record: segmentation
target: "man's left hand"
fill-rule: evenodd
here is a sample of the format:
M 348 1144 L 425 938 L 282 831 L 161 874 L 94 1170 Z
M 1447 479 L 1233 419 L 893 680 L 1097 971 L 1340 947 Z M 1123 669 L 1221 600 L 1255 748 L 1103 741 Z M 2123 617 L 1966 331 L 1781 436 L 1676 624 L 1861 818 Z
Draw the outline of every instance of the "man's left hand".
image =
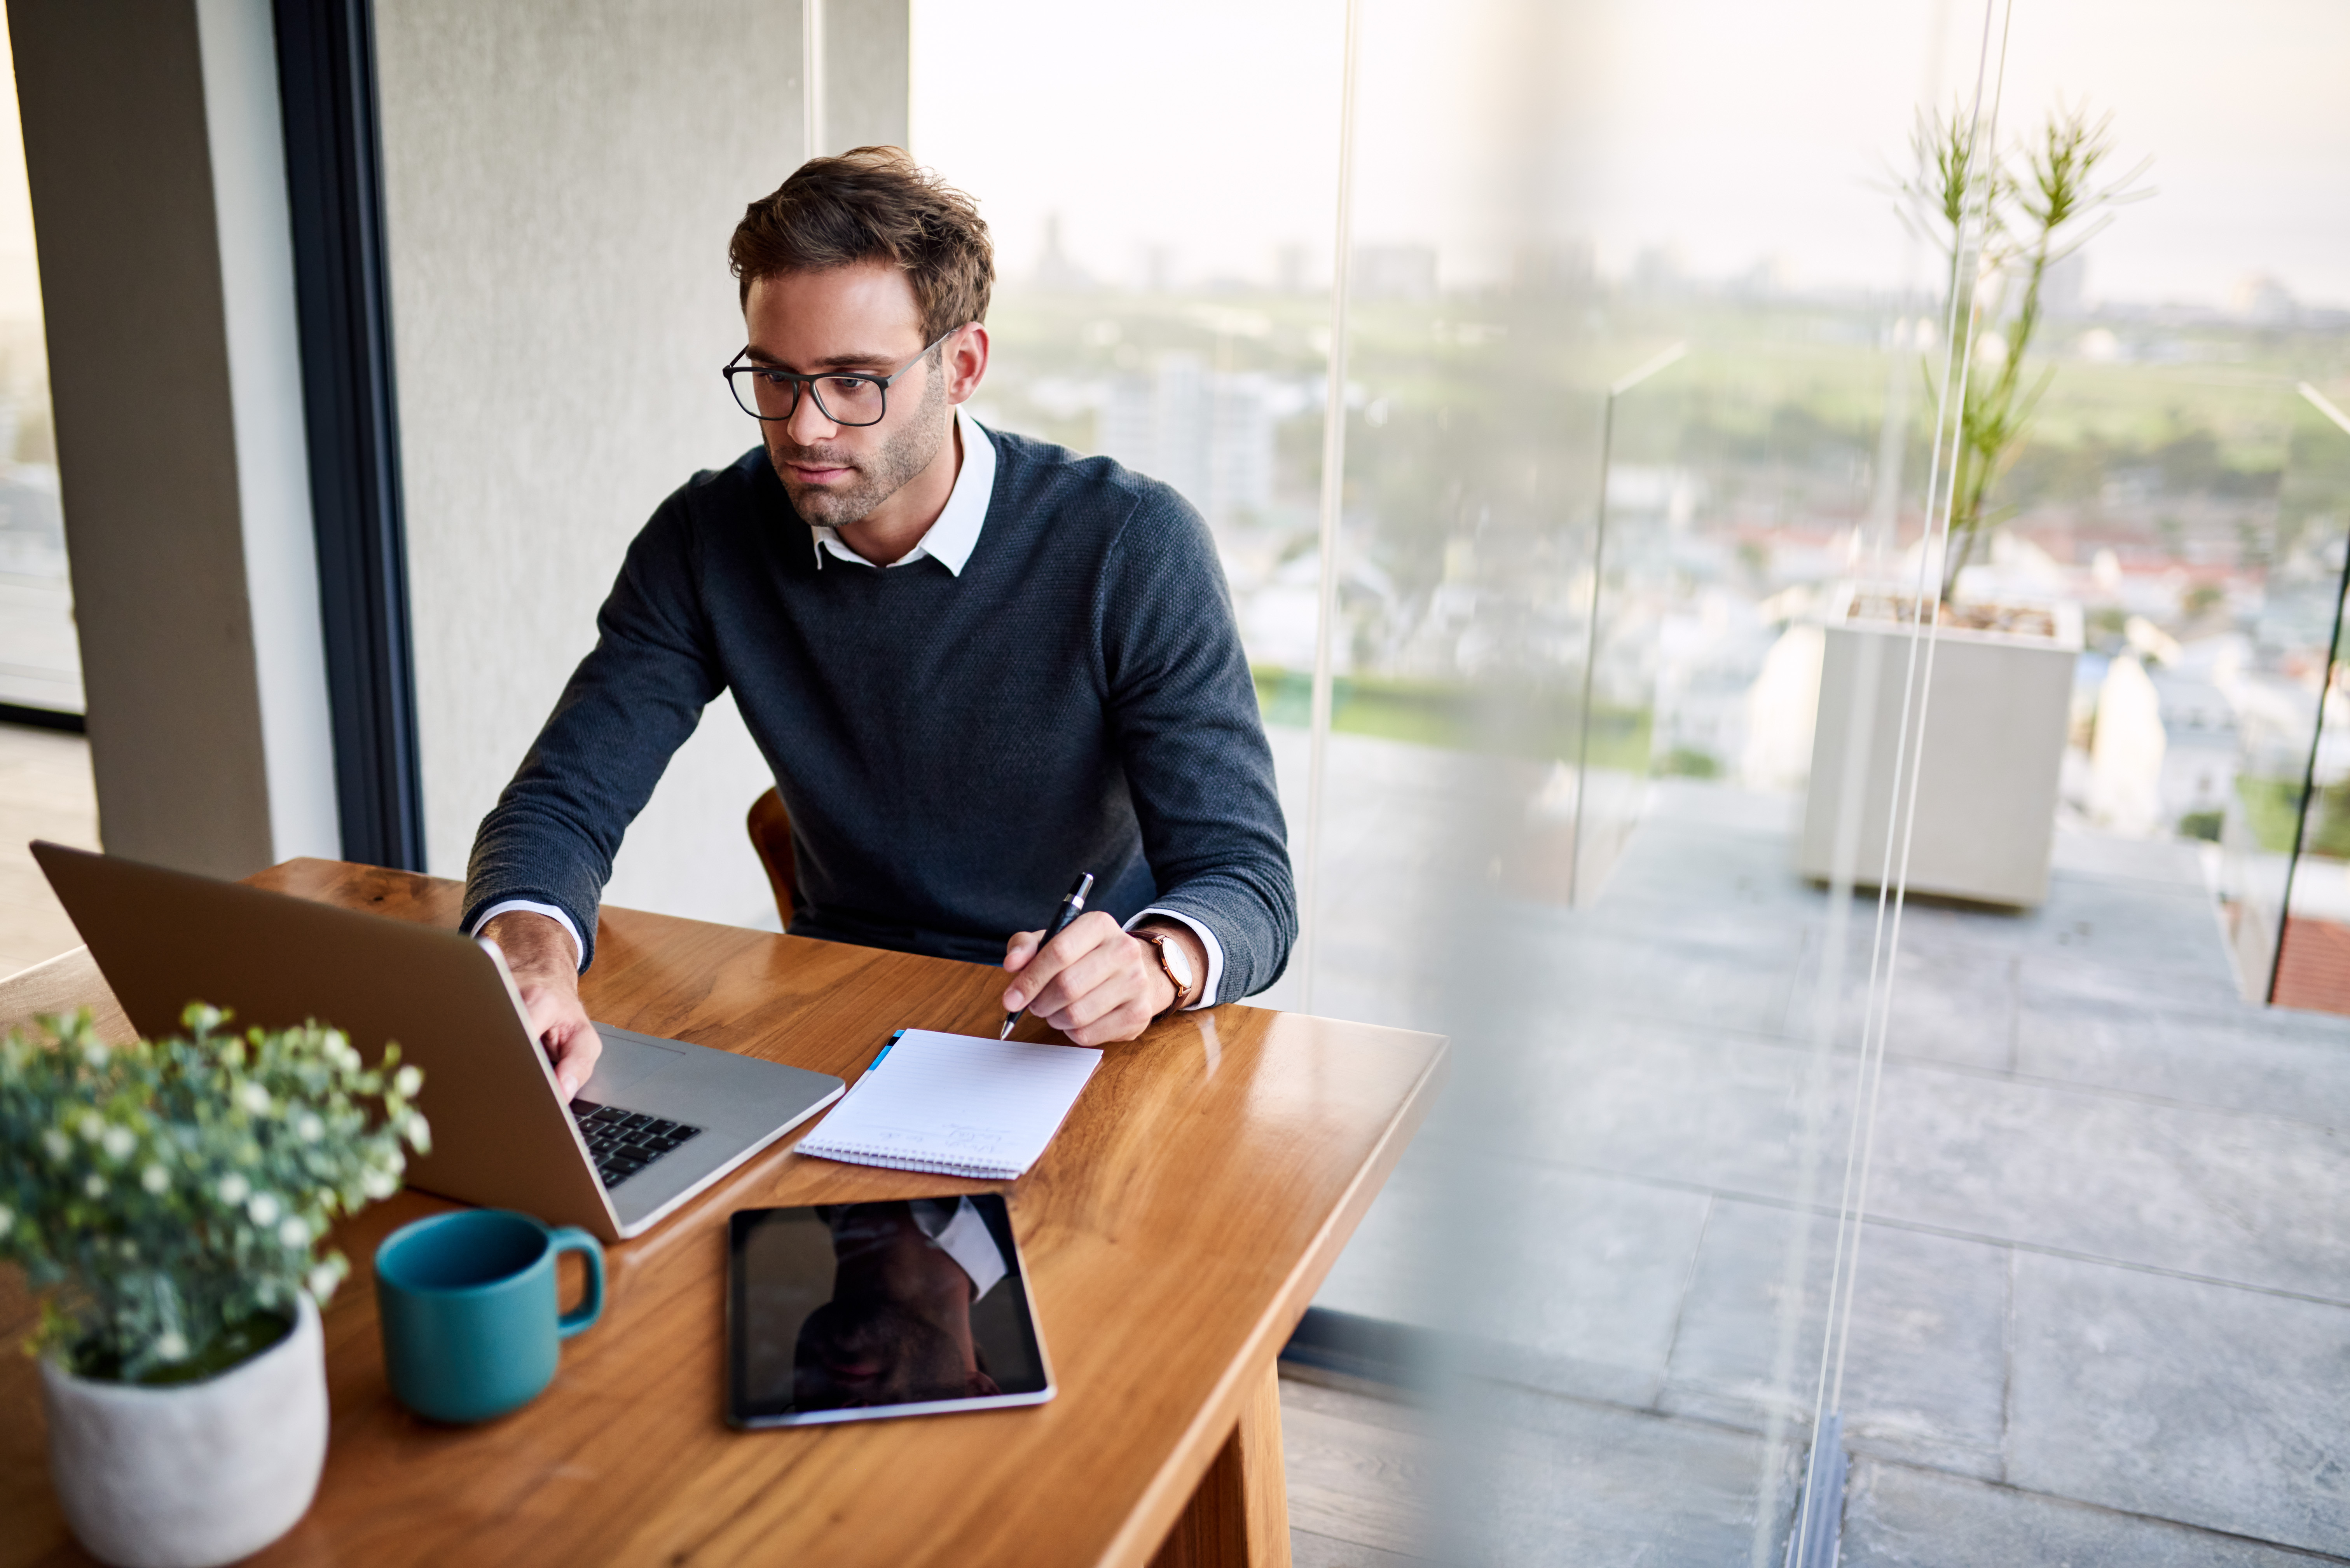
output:
M 1195 978 L 1191 996 L 1178 996 L 1151 944 L 1126 932 L 1110 915 L 1097 910 L 1083 914 L 1040 952 L 1041 931 L 1016 932 L 1008 944 L 1003 969 L 1017 977 L 1003 995 L 1007 1013 L 1024 1006 L 1077 1044 L 1095 1046 L 1134 1039 L 1161 1012 L 1195 998 L 1201 981 Z M 1196 935 L 1187 929 L 1153 920 L 1148 929 L 1169 935 L 1185 949 L 1194 977 L 1205 977 L 1206 954 Z

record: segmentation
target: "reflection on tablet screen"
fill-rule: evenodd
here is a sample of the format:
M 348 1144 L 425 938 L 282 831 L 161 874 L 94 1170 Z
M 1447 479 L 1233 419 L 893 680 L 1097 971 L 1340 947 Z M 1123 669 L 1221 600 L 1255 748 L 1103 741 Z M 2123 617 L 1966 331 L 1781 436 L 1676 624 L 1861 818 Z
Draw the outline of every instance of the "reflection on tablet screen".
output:
M 966 1197 L 737 1211 L 730 1225 L 730 1420 L 740 1426 L 793 1424 L 1041 1403 L 1053 1395 L 1003 1199 L 997 1193 Z

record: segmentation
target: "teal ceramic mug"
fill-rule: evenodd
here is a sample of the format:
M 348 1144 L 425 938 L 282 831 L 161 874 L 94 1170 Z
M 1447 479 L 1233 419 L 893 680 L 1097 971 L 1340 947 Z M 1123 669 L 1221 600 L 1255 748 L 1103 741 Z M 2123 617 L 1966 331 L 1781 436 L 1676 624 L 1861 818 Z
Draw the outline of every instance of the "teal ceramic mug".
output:
M 389 1236 L 375 1254 L 376 1288 L 389 1381 L 397 1398 L 420 1416 L 452 1424 L 483 1420 L 519 1407 L 544 1391 L 557 1369 L 559 1342 L 592 1325 L 602 1313 L 605 1263 L 598 1241 L 577 1228 L 551 1229 L 530 1216 L 511 1211 L 479 1210 L 451 1212 L 411 1223 Z M 566 1251 L 580 1252 L 587 1266 L 587 1289 L 577 1308 L 558 1314 L 556 1257 Z

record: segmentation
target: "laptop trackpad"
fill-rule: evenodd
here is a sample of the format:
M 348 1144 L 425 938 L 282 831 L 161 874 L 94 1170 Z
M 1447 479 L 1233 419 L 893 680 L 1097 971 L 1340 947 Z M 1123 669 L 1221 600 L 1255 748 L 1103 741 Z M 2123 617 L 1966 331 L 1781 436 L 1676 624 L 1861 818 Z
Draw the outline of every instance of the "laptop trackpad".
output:
M 649 1036 L 608 1025 L 597 1024 L 603 1048 L 591 1078 L 580 1090 L 580 1096 L 597 1104 L 610 1104 L 629 1087 L 674 1064 L 688 1053 L 676 1046 L 660 1043 Z

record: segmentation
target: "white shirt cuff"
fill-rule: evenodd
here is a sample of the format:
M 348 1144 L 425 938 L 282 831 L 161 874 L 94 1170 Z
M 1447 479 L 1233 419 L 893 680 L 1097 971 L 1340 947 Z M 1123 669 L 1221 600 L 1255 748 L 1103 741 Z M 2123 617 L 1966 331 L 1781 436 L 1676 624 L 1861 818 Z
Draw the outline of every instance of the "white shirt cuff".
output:
M 1210 929 L 1191 916 L 1171 909 L 1153 907 L 1139 912 L 1126 923 L 1125 929 L 1130 931 L 1141 921 L 1154 915 L 1175 920 L 1186 927 L 1200 939 L 1207 955 L 1207 971 L 1199 999 L 1182 1011 L 1194 1011 L 1213 1005 L 1217 1002 L 1223 966 L 1223 957 L 1218 939 Z
M 909 1205 L 918 1228 L 954 1261 L 972 1282 L 974 1303 L 983 1297 L 1009 1272 L 999 1248 L 974 1204 L 967 1197 L 960 1199 L 915 1199 Z
M 493 905 L 482 914 L 465 934 L 475 937 L 489 921 L 506 912 L 525 911 L 547 917 L 558 922 L 570 938 L 575 950 L 575 968 L 585 950 L 578 930 L 570 916 L 558 907 L 529 899 L 509 899 Z

